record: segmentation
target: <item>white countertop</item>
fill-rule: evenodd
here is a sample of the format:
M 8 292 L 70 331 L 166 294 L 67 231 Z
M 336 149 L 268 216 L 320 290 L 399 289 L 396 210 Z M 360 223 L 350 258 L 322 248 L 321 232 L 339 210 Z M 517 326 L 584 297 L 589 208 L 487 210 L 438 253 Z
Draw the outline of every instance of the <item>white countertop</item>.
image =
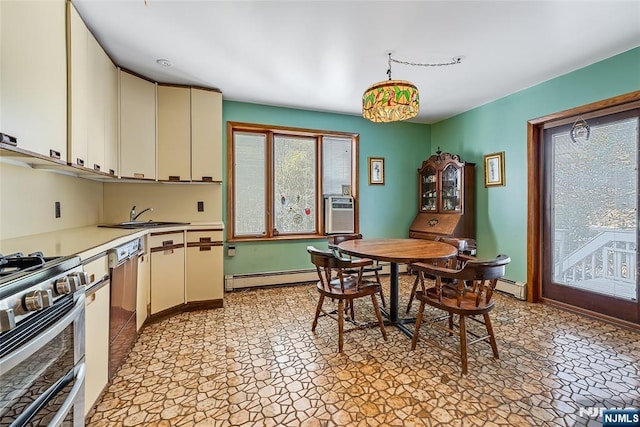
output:
M 223 222 L 210 222 L 208 223 L 192 223 L 188 225 L 184 225 L 165 227 L 154 227 L 150 229 L 126 229 L 99 227 L 97 225 L 74 228 L 16 238 L 0 240 L 0 253 L 6 255 L 17 252 L 22 252 L 26 254 L 41 250 L 46 257 L 78 255 L 84 260 L 114 247 L 150 233 L 160 232 L 190 230 L 223 230 L 224 226 Z

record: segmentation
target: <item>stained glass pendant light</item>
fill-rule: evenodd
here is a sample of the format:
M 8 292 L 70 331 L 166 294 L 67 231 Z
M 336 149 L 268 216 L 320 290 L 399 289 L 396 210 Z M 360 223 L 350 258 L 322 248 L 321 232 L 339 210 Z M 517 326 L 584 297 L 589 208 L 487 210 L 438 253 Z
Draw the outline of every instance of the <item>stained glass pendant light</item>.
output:
M 408 65 L 431 66 L 451 65 L 461 62 L 461 57 L 454 58 L 451 63 L 441 64 L 419 64 L 400 61 L 391 58 L 391 53 L 388 53 L 389 57 L 387 74 L 388 80 L 379 82 L 372 85 L 364 92 L 362 99 L 362 111 L 363 117 L 377 123 L 383 123 L 406 120 L 417 116 L 419 109 L 419 93 L 417 87 L 413 84 L 407 81 L 401 80 L 393 80 L 391 76 L 391 62 L 403 63 Z

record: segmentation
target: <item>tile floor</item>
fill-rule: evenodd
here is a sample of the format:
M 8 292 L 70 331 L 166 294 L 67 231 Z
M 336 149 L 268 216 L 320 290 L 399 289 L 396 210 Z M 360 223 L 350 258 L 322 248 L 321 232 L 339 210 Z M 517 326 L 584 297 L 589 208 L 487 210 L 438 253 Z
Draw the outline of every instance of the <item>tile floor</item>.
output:
M 390 337 L 386 343 L 377 328 L 355 331 L 345 335 L 345 353 L 337 354 L 337 324 L 329 318 L 321 318 L 315 335 L 310 328 L 318 294 L 313 284 L 236 292 L 225 295 L 225 308 L 180 314 L 145 328 L 127 359 L 87 420 L 89 426 L 208 426 L 481 426 L 548 426 L 601 425 L 591 413 L 595 407 L 640 407 L 640 334 L 540 304 L 531 305 L 508 296 L 498 295 L 492 316 L 501 358 L 494 361 L 489 345 L 479 344 L 469 347 L 469 374 L 461 378 L 459 362 L 448 353 L 421 341 L 416 351 L 410 351 L 410 339 L 393 327 L 386 327 Z M 369 301 L 358 301 L 356 318 L 375 318 Z M 401 306 L 406 303 L 412 278 L 401 276 Z M 433 328 L 433 337 L 442 337 L 442 331 Z

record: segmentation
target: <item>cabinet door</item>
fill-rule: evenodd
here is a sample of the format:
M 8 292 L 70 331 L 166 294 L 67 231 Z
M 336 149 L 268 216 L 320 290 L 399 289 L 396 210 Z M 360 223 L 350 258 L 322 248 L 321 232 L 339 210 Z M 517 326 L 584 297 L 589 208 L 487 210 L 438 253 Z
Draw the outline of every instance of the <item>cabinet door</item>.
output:
M 427 212 L 435 212 L 437 209 L 437 192 L 438 190 L 437 185 L 438 177 L 436 169 L 430 167 L 426 167 L 419 173 L 420 185 L 420 198 L 419 205 L 420 211 Z
M 125 178 L 156 179 L 156 88 L 155 84 L 120 70 L 120 150 L 119 154 L 120 160 L 120 175 Z
M 105 140 L 105 99 L 106 95 L 105 82 L 107 79 L 102 62 L 102 56 L 104 52 L 93 35 L 89 33 L 87 41 L 88 55 L 89 89 L 88 93 L 89 99 L 88 119 L 87 123 L 88 127 L 88 168 L 98 171 L 103 171 L 104 166 Z
M 107 385 L 108 379 L 109 333 L 110 285 L 105 285 L 86 299 L 85 308 L 86 353 L 85 358 L 86 366 L 85 389 L 85 417 L 92 408 L 103 389 Z
M 137 329 L 139 332 L 148 314 L 148 308 L 150 289 L 150 277 L 151 273 L 150 266 L 150 258 L 148 253 L 138 257 L 137 297 L 136 320 Z
M 185 300 L 184 281 L 184 248 L 182 247 L 151 253 L 151 314 L 155 314 L 164 310 L 184 304 Z
M 195 181 L 222 181 L 222 95 L 218 92 L 192 88 L 191 93 L 191 178 Z
M 71 164 L 89 167 L 87 154 L 88 134 L 88 102 L 89 98 L 88 89 L 88 49 L 87 45 L 88 35 L 88 30 L 73 5 L 69 2 L 69 30 L 70 42 L 69 46 L 70 62 L 70 86 L 69 90 L 70 96 L 70 155 L 68 160 Z
M 118 70 L 109 57 L 103 50 L 101 56 L 101 61 L 104 79 L 103 85 L 105 93 L 104 100 L 104 172 L 117 176 L 119 172 L 118 163 Z
M 149 236 L 149 243 L 151 254 L 151 314 L 155 314 L 164 310 L 184 304 L 185 300 L 185 266 L 184 233 L 180 233 L 158 234 Z
M 441 212 L 462 212 L 462 201 L 461 197 L 462 189 L 462 177 L 461 175 L 462 169 L 451 164 L 445 166 L 441 173 Z
M 67 67 L 66 44 L 66 11 L 65 0 L 45 1 L 0 1 L 0 37 L 2 44 L 0 63 L 0 130 L 17 138 L 17 147 L 49 157 L 50 156 L 67 161 Z
M 190 108 L 190 88 L 166 86 L 158 86 L 158 179 L 165 181 L 191 181 L 191 153 Z
M 222 231 L 200 232 L 187 232 L 187 283 L 186 290 L 187 302 L 217 300 L 223 298 L 223 258 Z

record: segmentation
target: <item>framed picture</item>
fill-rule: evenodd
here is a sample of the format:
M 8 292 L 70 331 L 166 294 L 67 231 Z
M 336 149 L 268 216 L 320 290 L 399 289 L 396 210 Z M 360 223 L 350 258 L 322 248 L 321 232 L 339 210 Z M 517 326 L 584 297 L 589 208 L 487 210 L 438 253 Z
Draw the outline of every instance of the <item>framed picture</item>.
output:
M 345 196 L 350 196 L 351 194 L 351 186 L 349 185 L 343 185 L 341 186 L 342 190 L 342 195 Z
M 505 154 L 504 151 L 490 154 L 484 156 L 485 176 L 485 187 L 500 186 L 505 186 Z
M 374 157 L 368 157 L 369 165 L 369 184 L 372 185 L 379 184 L 384 185 L 384 158 Z

